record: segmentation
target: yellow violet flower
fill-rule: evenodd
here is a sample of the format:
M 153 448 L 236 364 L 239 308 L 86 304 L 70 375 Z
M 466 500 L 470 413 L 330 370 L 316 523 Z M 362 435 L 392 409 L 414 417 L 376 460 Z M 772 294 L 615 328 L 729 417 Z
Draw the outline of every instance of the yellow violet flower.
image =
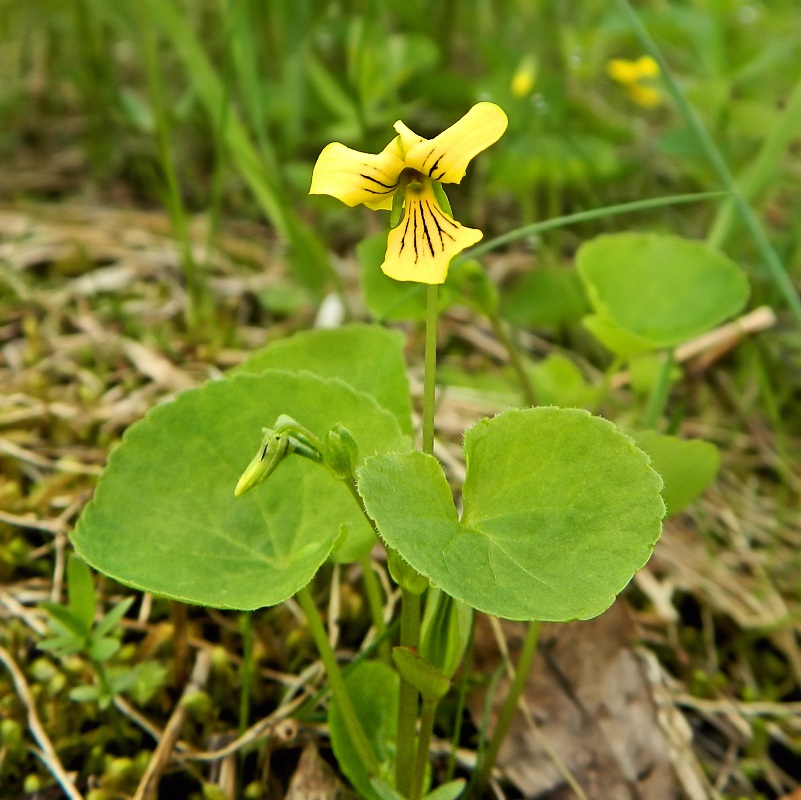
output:
M 652 108 L 660 104 L 661 100 L 661 93 L 655 88 L 646 83 L 658 77 L 659 73 L 659 66 L 651 56 L 643 56 L 633 61 L 625 59 L 613 59 L 608 62 L 607 72 L 610 77 L 622 85 L 632 100 L 645 107 Z
M 476 104 L 464 117 L 430 141 L 414 133 L 400 120 L 393 126 L 398 134 L 380 154 L 361 153 L 337 142 L 327 145 L 320 154 L 313 171 L 310 194 L 325 194 L 333 196 L 350 206 L 363 204 L 372 209 L 393 209 L 393 218 L 402 206 L 403 213 L 399 223 L 391 229 L 382 271 L 395 280 L 435 284 L 444 283 L 452 256 L 479 241 L 483 235 L 481 231 L 465 227 L 454 220 L 439 187 L 440 183 L 460 183 L 472 158 L 498 140 L 507 127 L 507 117 L 496 104 L 484 102 Z

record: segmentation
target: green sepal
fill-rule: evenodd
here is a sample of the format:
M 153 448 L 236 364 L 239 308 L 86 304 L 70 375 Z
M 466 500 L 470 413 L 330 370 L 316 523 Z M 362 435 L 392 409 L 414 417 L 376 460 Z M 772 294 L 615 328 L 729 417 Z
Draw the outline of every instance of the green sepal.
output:
M 358 462 L 358 447 L 351 433 L 338 422 L 326 435 L 324 445 L 324 463 L 338 479 L 352 479 L 353 472 Z
M 392 654 L 393 661 L 401 677 L 419 691 L 424 702 L 436 702 L 446 695 L 451 687 L 451 682 L 442 672 L 413 649 L 408 647 L 393 647 Z
M 392 207 L 390 213 L 390 229 L 394 229 L 402 222 L 403 216 L 405 196 L 405 185 L 399 184 L 393 195 Z
M 441 210 L 453 219 L 453 212 L 448 198 L 440 181 L 434 180 L 432 178 L 431 182 L 433 193 Z

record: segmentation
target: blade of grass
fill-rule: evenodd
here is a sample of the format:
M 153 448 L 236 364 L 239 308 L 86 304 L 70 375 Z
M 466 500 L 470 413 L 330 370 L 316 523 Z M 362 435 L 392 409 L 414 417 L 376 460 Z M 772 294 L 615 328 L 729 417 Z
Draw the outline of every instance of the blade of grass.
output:
M 777 124 L 772 128 L 754 159 L 738 180 L 744 200 L 753 201 L 765 189 L 778 170 L 779 161 L 787 148 L 797 137 L 801 126 L 801 79 L 798 80 Z M 719 209 L 707 239 L 708 243 L 714 247 L 720 247 L 731 231 L 737 209 L 733 198 L 729 198 Z
M 234 108 L 228 110 L 225 131 L 225 143 L 231 155 L 232 161 L 243 179 L 247 183 L 268 219 L 279 234 L 290 242 L 293 252 L 293 268 L 298 279 L 309 288 L 319 292 L 328 278 L 336 280 L 318 236 L 293 213 L 282 192 L 277 179 L 264 166 L 258 150 L 253 144 L 246 128 Z M 204 106 L 212 119 L 217 120 L 225 97 L 224 85 L 185 18 L 170 0 L 144 0 L 150 20 L 157 25 L 170 41 L 192 79 Z
M 187 314 L 187 323 L 190 330 L 196 331 L 203 327 L 207 295 L 207 286 L 193 255 L 188 230 L 187 213 L 180 191 L 176 168 L 170 141 L 170 122 L 166 107 L 157 50 L 158 46 L 157 32 L 151 28 L 143 5 L 136 3 L 138 31 L 144 55 L 150 99 L 155 121 L 159 156 L 163 175 L 165 200 L 170 218 L 173 235 L 178 245 L 183 273 L 189 299 Z
M 466 251 L 463 255 L 457 256 L 457 260 L 464 257 L 475 258 L 516 240 L 564 226 L 626 213 L 637 212 L 665 206 L 725 198 L 729 193 L 720 191 L 677 195 L 640 200 L 577 212 L 573 214 L 553 218 L 521 227 L 489 240 Z
M 777 253 L 772 246 L 758 218 L 746 199 L 720 151 L 692 105 L 688 102 L 678 85 L 673 79 L 660 49 L 628 0 L 613 0 L 619 12 L 623 16 L 639 41 L 641 46 L 657 63 L 665 86 L 689 128 L 693 133 L 722 185 L 731 195 L 731 199 L 767 267 L 774 283 L 786 301 L 795 320 L 801 325 L 801 300 Z

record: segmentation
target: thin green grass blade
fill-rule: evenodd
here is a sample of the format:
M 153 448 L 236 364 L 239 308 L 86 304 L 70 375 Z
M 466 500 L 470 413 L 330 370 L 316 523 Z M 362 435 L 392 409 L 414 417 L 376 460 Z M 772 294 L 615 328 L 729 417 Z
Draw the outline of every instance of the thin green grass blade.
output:
M 293 266 L 298 279 L 310 288 L 319 290 L 327 279 L 333 276 L 322 245 L 312 230 L 297 218 L 284 198 L 278 183 L 267 169 L 244 124 L 234 109 L 229 109 L 224 130 L 225 142 L 234 165 L 248 185 L 265 214 L 278 233 L 290 242 L 295 255 Z M 170 41 L 191 76 L 203 104 L 213 120 L 219 120 L 220 110 L 226 99 L 225 87 L 208 58 L 201 44 L 184 17 L 169 0 L 144 0 L 150 18 Z
M 676 195 L 641 200 L 582 211 L 572 214 L 553 218 L 521 227 L 489 240 L 466 251 L 463 257 L 476 258 L 490 251 L 522 238 L 565 226 L 621 214 L 636 212 L 673 205 L 719 199 L 727 196 L 728 192 L 707 192 Z
M 757 216 L 751 208 L 719 149 L 693 107 L 687 100 L 677 83 L 673 79 L 661 51 L 628 0 L 614 0 L 620 14 L 624 17 L 643 48 L 658 64 L 664 84 L 689 128 L 694 134 L 722 185 L 731 195 L 732 200 L 767 267 L 774 283 L 785 299 L 795 320 L 801 325 L 801 299 L 777 253 L 772 246 Z
M 789 145 L 796 139 L 801 128 L 801 79 L 798 80 L 777 124 L 772 129 L 754 159 L 738 180 L 743 198 L 748 201 L 754 201 L 776 175 L 781 157 Z M 737 209 L 733 196 L 722 204 L 713 223 L 711 231 L 707 238 L 708 243 L 714 247 L 720 247 L 731 231 Z

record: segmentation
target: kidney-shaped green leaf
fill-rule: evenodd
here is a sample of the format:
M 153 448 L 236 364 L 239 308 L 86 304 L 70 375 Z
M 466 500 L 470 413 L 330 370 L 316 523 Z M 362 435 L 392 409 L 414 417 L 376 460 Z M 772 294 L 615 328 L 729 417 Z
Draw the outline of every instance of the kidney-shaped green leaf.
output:
M 465 436 L 467 475 L 463 491 L 464 512 L 460 521 L 446 480 L 436 459 L 420 453 L 388 454 L 367 458 L 359 471 L 359 491 L 383 538 L 419 571 L 452 596 L 484 612 L 511 619 L 564 621 L 590 618 L 604 611 L 640 567 L 646 563 L 660 534 L 665 508 L 660 493 L 662 478 L 650 467 L 648 457 L 611 423 L 579 409 L 538 408 L 508 411 L 476 425 Z
M 331 377 L 340 378 L 355 389 L 372 395 L 380 405 L 394 412 L 404 433 L 412 433 L 410 396 L 404 356 L 405 336 L 397 331 L 389 330 L 380 326 L 354 323 L 337 329 L 320 329 L 298 332 L 292 336 L 274 341 L 252 354 L 230 374 L 261 372 L 266 369 L 280 369 L 295 372 L 306 370 L 326 378 Z
M 338 421 L 354 434 L 362 457 L 384 451 L 408 449 L 409 443 L 393 415 L 378 406 L 374 399 L 335 379 L 325 379 L 309 374 L 269 370 L 257 375 L 242 375 L 183 392 L 172 402 L 157 407 L 125 433 L 122 443 L 111 453 L 107 467 L 72 536 L 75 548 L 93 567 L 128 585 L 180 600 L 221 608 L 252 609 L 281 602 L 307 583 L 328 556 L 341 533 L 359 536 L 370 529 L 346 487 L 324 468 L 297 456 L 288 457 L 266 482 L 236 499 L 233 493 L 237 480 L 261 442 L 261 427 L 272 425 L 279 413 L 288 413 L 320 437 Z
M 624 355 L 649 348 L 671 347 L 698 335 L 739 311 L 744 305 L 750 292 L 744 272 L 724 254 L 700 242 L 669 235 L 648 233 L 622 233 L 601 236 L 583 245 L 577 254 L 577 266 L 595 313 L 585 323 L 611 349 Z

